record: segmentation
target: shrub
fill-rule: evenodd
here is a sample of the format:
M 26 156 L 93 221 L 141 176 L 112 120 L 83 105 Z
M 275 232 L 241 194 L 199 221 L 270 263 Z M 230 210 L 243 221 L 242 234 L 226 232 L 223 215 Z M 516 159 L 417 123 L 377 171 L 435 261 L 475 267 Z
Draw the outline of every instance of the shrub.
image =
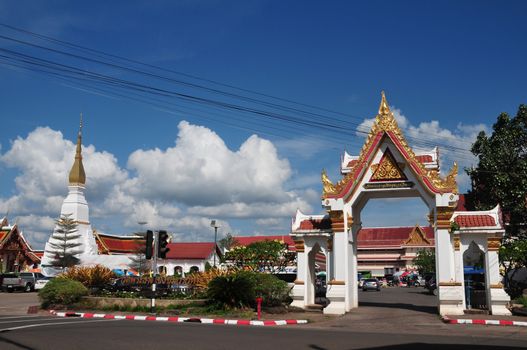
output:
M 77 266 L 69 269 L 64 273 L 59 276 L 80 282 L 85 286 L 89 288 L 94 287 L 100 287 L 104 285 L 109 283 L 112 279 L 116 277 L 115 273 L 105 266 L 99 265 L 89 267 L 85 267 Z
M 288 286 L 286 282 L 281 280 L 275 276 L 270 274 L 260 273 L 256 273 L 256 283 L 255 288 L 256 295 L 263 298 L 263 306 L 276 306 L 280 305 L 288 298 L 289 294 Z
M 226 307 L 243 307 L 251 305 L 254 303 L 255 295 L 255 287 L 254 280 L 245 274 L 237 273 L 225 276 L 219 276 L 211 280 L 208 286 L 207 295 L 211 303 Z
M 527 296 L 522 296 L 518 298 L 514 301 L 516 302 L 523 305 L 523 307 L 527 308 Z
M 64 278 L 54 278 L 47 283 L 38 293 L 43 308 L 47 308 L 51 305 L 61 304 L 62 305 L 70 305 L 79 301 L 81 297 L 88 294 L 88 289 L 80 282 Z

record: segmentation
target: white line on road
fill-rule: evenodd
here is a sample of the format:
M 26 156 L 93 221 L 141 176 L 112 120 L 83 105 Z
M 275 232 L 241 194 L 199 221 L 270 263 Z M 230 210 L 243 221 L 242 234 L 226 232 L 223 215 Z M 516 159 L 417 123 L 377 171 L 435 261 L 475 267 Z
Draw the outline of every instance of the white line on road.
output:
M 38 327 L 47 326 L 51 326 L 64 324 L 83 323 L 103 322 L 120 321 L 122 320 L 116 320 L 98 319 L 100 320 L 80 321 L 64 322 L 52 323 L 48 323 L 34 324 L 16 327 L 12 327 L 3 329 L 0 329 L 0 333 L 8 331 L 17 330 L 21 329 Z
M 7 319 L 25 318 L 33 318 L 42 317 L 39 315 L 25 315 L 21 316 L 10 316 L 4 317 L 0 316 L 0 320 Z
M 19 323 L 24 322 L 28 322 L 32 321 L 27 319 L 25 320 L 16 320 L 4 321 L 0 321 L 0 324 L 9 323 Z M 44 318 L 38 319 L 43 321 L 50 320 L 57 320 L 56 316 L 51 318 Z

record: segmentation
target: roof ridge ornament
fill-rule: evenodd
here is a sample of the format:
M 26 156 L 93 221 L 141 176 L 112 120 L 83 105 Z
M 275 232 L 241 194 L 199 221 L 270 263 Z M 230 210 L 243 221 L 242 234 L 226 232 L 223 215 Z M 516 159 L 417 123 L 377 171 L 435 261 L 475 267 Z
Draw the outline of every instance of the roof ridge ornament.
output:
M 381 102 L 379 108 L 378 114 L 382 116 L 386 115 L 391 114 L 391 111 L 387 102 L 386 96 L 384 91 L 381 91 Z
M 327 195 L 328 194 L 333 194 L 337 193 L 336 187 L 335 186 L 329 178 L 325 169 L 323 169 L 321 174 L 321 178 L 323 186 L 323 196 Z

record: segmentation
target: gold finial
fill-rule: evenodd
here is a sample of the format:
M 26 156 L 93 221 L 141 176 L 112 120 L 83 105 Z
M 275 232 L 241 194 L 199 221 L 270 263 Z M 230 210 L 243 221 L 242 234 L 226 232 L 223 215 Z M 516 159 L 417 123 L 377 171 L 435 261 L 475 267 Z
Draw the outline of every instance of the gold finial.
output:
M 82 111 L 80 114 L 80 120 L 79 131 L 79 135 L 82 135 L 82 125 L 83 127 L 82 120 Z
M 69 184 L 85 184 L 85 180 L 86 178 L 84 169 L 82 161 L 82 112 L 80 118 L 80 122 L 78 135 L 77 139 L 75 159 L 74 163 L 70 171 L 69 178 Z
M 382 90 L 381 95 L 382 96 L 378 114 L 381 115 L 386 115 L 390 113 L 390 109 L 385 96 L 385 92 L 383 91 Z
M 325 169 L 323 169 L 321 174 L 321 178 L 323 186 L 323 195 L 324 195 L 337 192 L 335 186 L 328 177 Z

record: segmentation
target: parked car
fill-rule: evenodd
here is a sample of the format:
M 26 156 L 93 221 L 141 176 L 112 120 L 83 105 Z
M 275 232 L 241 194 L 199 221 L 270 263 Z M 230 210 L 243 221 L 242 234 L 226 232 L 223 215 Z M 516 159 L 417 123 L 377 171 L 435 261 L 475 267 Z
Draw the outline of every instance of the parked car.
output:
M 39 290 L 43 288 L 52 278 L 53 277 L 43 277 L 37 279 L 34 286 L 34 290 Z
M 4 276 L 2 283 L 2 290 L 9 292 L 16 290 L 23 290 L 27 292 L 33 291 L 37 279 L 44 277 L 45 276 L 39 273 L 27 272 L 22 272 L 20 273 L 9 273 Z
M 372 290 L 380 291 L 381 287 L 381 285 L 379 281 L 376 279 L 372 278 L 370 279 L 365 279 L 363 284 L 362 289 L 363 291 Z

